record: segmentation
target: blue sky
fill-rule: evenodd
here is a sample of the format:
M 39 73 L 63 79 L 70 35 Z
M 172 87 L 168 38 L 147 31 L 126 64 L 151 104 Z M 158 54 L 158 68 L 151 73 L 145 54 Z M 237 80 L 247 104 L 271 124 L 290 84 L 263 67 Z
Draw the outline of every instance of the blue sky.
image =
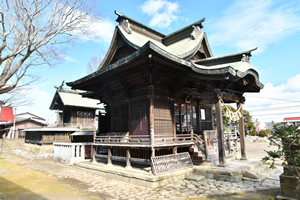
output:
M 69 49 L 63 62 L 53 67 L 37 67 L 30 70 L 40 77 L 40 81 L 32 86 L 27 95 L 33 102 L 33 106 L 17 107 L 17 113 L 30 112 L 55 122 L 55 112 L 48 109 L 55 93 L 54 85 L 60 85 L 64 79 L 67 83 L 87 75 L 86 68 L 90 58 L 97 55 L 102 51 L 107 51 L 114 29 L 117 24 L 115 10 L 166 35 L 206 17 L 202 31 L 206 32 L 211 49 L 214 56 L 231 53 L 258 47 L 251 58 L 251 64 L 259 71 L 260 80 L 266 87 L 258 94 L 245 94 L 246 100 L 244 109 L 249 110 L 255 119 L 261 122 L 282 121 L 284 117 L 300 117 L 300 65 L 298 60 L 300 56 L 299 52 L 300 36 L 300 1 L 268 0 L 247 1 L 235 0 L 230 1 L 216 0 L 209 1 L 197 0 L 191 1 L 151 0 L 145 1 L 130 0 L 126 1 L 99 1 L 98 9 L 101 13 L 101 20 L 97 25 L 90 28 L 96 31 L 94 39 L 82 38 L 78 45 Z

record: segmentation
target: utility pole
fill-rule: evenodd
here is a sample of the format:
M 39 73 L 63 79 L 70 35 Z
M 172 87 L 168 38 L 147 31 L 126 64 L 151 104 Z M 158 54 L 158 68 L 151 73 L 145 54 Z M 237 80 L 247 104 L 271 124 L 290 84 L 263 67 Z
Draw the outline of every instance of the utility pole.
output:
M 16 112 L 16 108 L 15 106 L 14 119 L 13 130 L 12 139 L 15 139 L 15 123 L 16 119 L 15 118 Z

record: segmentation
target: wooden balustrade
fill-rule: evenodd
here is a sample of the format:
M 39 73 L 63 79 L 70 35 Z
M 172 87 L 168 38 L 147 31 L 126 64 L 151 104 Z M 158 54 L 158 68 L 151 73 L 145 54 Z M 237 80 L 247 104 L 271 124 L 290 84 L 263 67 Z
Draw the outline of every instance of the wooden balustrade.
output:
M 69 143 L 55 142 L 53 143 L 54 147 L 54 159 L 56 159 L 67 163 L 72 164 L 77 161 L 82 161 L 86 158 L 92 157 L 91 146 L 94 144 L 92 143 Z

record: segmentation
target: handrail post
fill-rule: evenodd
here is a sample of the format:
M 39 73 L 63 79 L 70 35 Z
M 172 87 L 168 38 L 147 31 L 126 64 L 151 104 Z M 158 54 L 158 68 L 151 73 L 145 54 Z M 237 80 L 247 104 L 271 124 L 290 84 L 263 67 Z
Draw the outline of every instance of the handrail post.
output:
M 111 148 L 109 146 L 108 150 L 107 163 L 107 165 L 112 165 L 112 161 L 111 156 L 112 156 L 111 152 Z
M 231 146 L 230 137 L 230 133 L 229 131 L 227 136 L 228 146 L 228 151 L 230 155 L 231 153 Z
M 190 129 L 191 127 L 191 141 L 193 142 L 194 133 L 193 128 L 191 125 Z
M 208 160 L 208 150 L 207 139 L 207 135 L 205 131 L 204 132 L 204 141 L 205 155 L 205 159 Z
M 130 158 L 131 158 L 130 151 L 130 149 L 126 149 L 126 167 L 124 168 L 128 169 L 132 169 Z
M 92 152 L 92 161 L 93 163 L 97 163 L 96 158 L 96 146 L 94 145 L 92 145 L 91 152 L 92 150 L 91 154 Z

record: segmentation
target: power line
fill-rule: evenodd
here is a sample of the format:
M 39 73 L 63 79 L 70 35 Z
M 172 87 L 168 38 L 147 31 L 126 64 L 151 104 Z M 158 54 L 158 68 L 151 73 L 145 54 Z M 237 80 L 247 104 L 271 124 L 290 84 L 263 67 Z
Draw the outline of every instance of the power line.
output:
M 298 112 L 294 112 L 284 113 L 280 113 L 268 114 L 264 114 L 256 115 L 251 113 L 252 116 L 260 116 L 273 115 L 278 115 L 287 114 L 291 114 L 298 113 L 300 116 L 300 111 Z
M 258 97 L 252 96 L 248 96 L 246 97 L 258 98 L 262 98 L 275 100 L 280 101 L 285 101 L 296 102 L 300 102 L 300 101 L 291 100 L 283 99 L 279 99 L 267 97 L 259 96 L 260 97 L 256 96 Z
M 288 81 L 293 82 L 294 82 L 296 81 L 294 80 L 299 81 L 295 79 L 300 79 L 300 77 L 296 77 L 298 78 L 293 78 L 283 81 L 284 80 L 280 81 L 274 81 L 269 83 L 273 83 L 274 85 L 274 86 L 277 86 L 283 83 L 287 83 Z M 275 85 L 275 82 L 277 84 Z
M 293 102 L 283 102 L 279 103 L 274 103 L 264 104 L 250 105 L 249 106 L 246 104 L 242 106 L 246 107 L 253 107 L 262 106 L 275 105 L 282 104 L 295 103 Z
M 268 110 L 279 109 L 283 109 L 296 108 L 294 107 L 300 108 L 300 106 L 298 105 L 296 106 L 282 107 L 267 108 L 260 109 L 254 110 L 247 110 L 251 112 L 256 111 Z

